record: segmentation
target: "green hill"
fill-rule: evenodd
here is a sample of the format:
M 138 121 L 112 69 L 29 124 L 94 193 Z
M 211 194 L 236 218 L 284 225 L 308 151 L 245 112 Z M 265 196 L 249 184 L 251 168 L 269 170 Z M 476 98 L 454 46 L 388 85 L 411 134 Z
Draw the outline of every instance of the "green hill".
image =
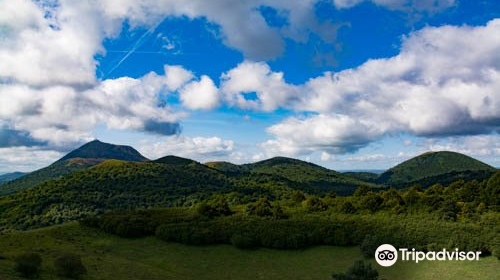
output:
M 13 173 L 9 173 L 1 175 L 0 176 L 0 185 L 4 184 L 11 181 L 19 178 L 27 174 L 28 173 L 18 172 L 11 172 Z
M 158 163 L 174 165 L 180 165 L 178 166 L 193 164 L 199 164 L 195 161 L 190 159 L 169 155 L 170 156 L 166 156 L 153 161 L 153 162 Z
M 344 175 L 357 179 L 362 181 L 369 182 L 376 182 L 380 174 L 375 173 L 371 172 L 353 172 L 349 171 L 351 172 L 343 172 Z
M 351 194 L 355 189 L 361 185 L 375 186 L 374 184 L 368 183 L 332 170 L 320 166 L 315 164 L 291 158 L 283 157 L 276 157 L 254 163 L 249 164 L 237 165 L 225 162 L 218 162 L 206 163 L 209 166 L 231 175 L 236 176 L 244 174 L 256 174 L 273 176 L 277 179 L 285 180 L 293 183 L 295 187 L 310 193 L 314 193 L 323 194 L 330 191 L 334 191 L 340 194 L 346 195 Z
M 59 178 L 77 171 L 79 171 L 95 165 L 103 161 L 102 159 L 82 159 L 76 158 L 63 161 L 58 161 L 46 167 L 30 173 L 17 179 L 0 186 L 0 195 L 10 194 L 21 190 L 31 188 L 48 181 Z
M 420 182 L 424 183 L 429 182 L 430 184 L 437 183 L 436 178 L 441 178 L 437 181 L 446 181 L 448 176 L 454 178 L 451 180 L 465 179 L 469 178 L 476 179 L 475 177 L 489 177 L 496 169 L 482 162 L 468 156 L 454 152 L 443 151 L 441 152 L 429 152 L 413 158 L 402 163 L 388 170 L 380 175 L 378 182 L 388 185 L 401 186 Z M 480 180 L 485 178 L 476 178 Z
M 220 171 L 225 173 L 232 174 L 230 173 L 235 174 L 240 173 L 245 171 L 243 167 L 229 162 L 223 161 L 217 161 L 215 162 L 208 162 L 204 164 L 209 167 Z
M 101 213 L 114 210 L 154 207 L 167 207 L 179 205 L 189 205 L 214 193 L 223 193 L 235 188 L 235 184 L 229 180 L 222 174 L 201 164 L 181 166 L 148 162 L 129 162 L 114 160 L 109 160 L 79 172 L 73 173 L 59 179 L 46 182 L 35 187 L 6 196 L 0 197 L 0 228 L 5 227 L 26 228 L 48 224 L 55 224 L 64 221 L 77 219 L 84 215 Z
M 0 198 L 0 227 L 28 228 L 74 220 L 88 214 L 92 215 L 111 211 L 140 208 L 182 206 L 188 206 L 216 194 L 230 194 L 233 203 L 245 203 L 261 196 L 280 197 L 289 195 L 293 189 L 300 189 L 307 193 L 324 194 L 333 190 L 341 194 L 351 194 L 362 182 L 345 176 L 340 173 L 306 162 L 285 158 L 276 158 L 252 164 L 239 166 L 245 171 L 236 175 L 229 175 L 213 168 L 188 159 L 171 156 L 167 156 L 156 161 L 142 162 L 131 162 L 115 160 L 108 160 L 91 167 L 98 162 L 89 162 L 89 159 L 71 159 L 53 164 L 47 168 L 61 167 L 57 170 L 65 171 L 73 170 L 73 172 L 57 179 L 44 182 L 35 187 L 27 189 Z M 69 162 L 73 164 L 69 166 L 60 166 Z
M 148 160 L 134 149 L 128 146 L 124 146 L 109 144 L 94 140 L 69 153 L 65 156 L 47 167 L 37 170 L 1 186 L 0 187 L 0 195 L 10 194 L 20 190 L 31 188 L 40 184 L 51 180 L 60 178 L 73 172 L 80 171 L 100 163 L 108 159 L 113 159 L 142 162 Z

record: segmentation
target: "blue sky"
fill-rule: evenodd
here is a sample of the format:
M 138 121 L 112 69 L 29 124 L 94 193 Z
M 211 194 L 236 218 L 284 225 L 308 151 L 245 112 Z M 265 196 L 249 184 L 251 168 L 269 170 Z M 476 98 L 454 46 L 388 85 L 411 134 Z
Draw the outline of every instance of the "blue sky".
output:
M 97 4 L 92 1 L 46 0 L 2 0 L 0 4 L 0 59 L 4 64 L 0 68 L 0 172 L 33 170 L 48 164 L 79 145 L 95 138 L 112 143 L 132 145 L 151 159 L 171 154 L 193 158 L 200 161 L 225 160 L 239 163 L 250 162 L 274 156 L 291 156 L 339 170 L 364 169 L 384 169 L 428 150 L 451 150 L 464 153 L 500 167 L 500 5 L 494 0 L 471 1 L 459 0 L 321 0 L 191 1 L 128 0 L 122 1 L 104 0 Z

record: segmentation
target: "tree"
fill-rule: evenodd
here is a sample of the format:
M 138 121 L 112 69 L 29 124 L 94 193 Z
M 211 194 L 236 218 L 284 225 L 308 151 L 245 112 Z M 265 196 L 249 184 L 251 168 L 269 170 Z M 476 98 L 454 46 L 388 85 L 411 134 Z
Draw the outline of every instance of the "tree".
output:
M 378 280 L 379 273 L 376 269 L 372 268 L 371 264 L 360 260 L 354 263 L 352 267 L 350 267 L 346 273 L 333 273 L 331 278 L 338 280 Z
M 382 244 L 383 244 L 380 240 L 380 239 L 373 235 L 368 234 L 370 235 L 366 235 L 362 242 L 360 246 L 360 249 L 362 253 L 365 258 L 372 258 L 374 255 L 377 248 Z
M 316 212 L 323 211 L 327 210 L 328 206 L 316 196 L 311 196 L 301 203 L 305 211 L 310 212 Z
M 72 278 L 76 279 L 83 275 L 87 273 L 87 270 L 83 264 L 80 257 L 74 254 L 70 253 L 64 253 L 56 257 L 54 261 L 54 265 L 56 272 L 58 276 Z
M 284 213 L 283 208 L 277 203 L 272 203 L 267 197 L 263 197 L 251 204 L 247 207 L 246 212 L 251 215 L 254 215 L 262 217 L 271 217 L 277 220 L 284 219 L 288 218 L 288 214 Z
M 370 187 L 369 187 L 365 185 L 362 185 L 358 187 L 355 191 L 353 195 L 353 196 L 357 197 L 361 197 L 365 195 L 370 191 Z
M 365 196 L 361 198 L 361 206 L 373 213 L 380 209 L 384 201 L 382 197 L 381 196 L 370 191 Z
M 39 254 L 35 253 L 25 253 L 23 254 L 18 256 L 15 260 L 15 270 L 20 273 L 23 277 L 28 278 L 32 278 L 38 276 L 40 267 L 42 263 L 42 260 Z
M 341 206 L 340 211 L 343 213 L 348 214 L 352 214 L 356 213 L 357 210 L 356 209 L 350 201 L 345 201 Z
M 217 197 L 207 202 L 203 201 L 200 203 L 196 205 L 196 212 L 200 215 L 206 216 L 211 218 L 212 217 L 223 216 L 227 216 L 232 214 L 232 212 L 228 204 L 225 199 L 221 196 L 217 196 Z
M 299 191 L 300 190 L 297 190 L 293 191 L 293 192 L 291 196 L 292 200 L 297 203 L 301 203 L 302 201 L 306 199 L 306 198 L 303 192 Z

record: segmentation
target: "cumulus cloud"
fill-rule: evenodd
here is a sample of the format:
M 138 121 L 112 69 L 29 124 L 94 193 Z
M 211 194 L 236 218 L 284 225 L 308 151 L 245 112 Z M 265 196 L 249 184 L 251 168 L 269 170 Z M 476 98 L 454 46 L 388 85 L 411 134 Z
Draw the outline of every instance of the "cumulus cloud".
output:
M 18 147 L 0 148 L 0 170 L 7 172 L 13 172 L 17 171 L 28 172 L 32 171 L 35 169 L 41 168 L 46 166 L 63 156 L 63 154 L 56 151 L 39 149 L 38 147 L 29 147 L 21 146 L 23 147 Z
M 222 159 L 226 159 L 233 153 L 234 143 L 232 140 L 225 140 L 219 137 L 189 137 L 182 135 L 172 136 L 166 137 L 160 142 L 144 141 L 139 150 L 143 154 L 150 158 L 158 158 L 169 155 L 175 155 L 194 159 L 200 161 L 204 161 Z
M 178 122 L 183 116 L 183 112 L 175 112 L 163 104 L 162 100 L 169 92 L 165 90 L 166 86 L 166 77 L 152 72 L 138 79 L 125 77 L 103 81 L 92 88 L 80 91 L 68 86 L 58 86 L 39 88 L 28 87 L 24 85 L 10 84 L 0 85 L 0 117 L 9 129 L 23 132 L 16 134 L 47 142 L 52 146 L 64 148 L 93 138 L 90 133 L 98 124 L 105 124 L 108 128 L 137 130 L 169 135 L 178 133 L 180 129 Z
M 32 138 L 27 132 L 13 130 L 8 128 L 0 128 L 0 147 L 11 147 L 22 146 L 31 147 L 35 146 L 44 145 L 45 143 Z
M 500 155 L 500 135 L 496 134 L 491 135 L 480 135 L 456 137 L 452 137 L 443 142 L 443 139 L 432 139 L 425 144 L 425 146 L 428 150 L 437 151 L 453 151 L 463 153 L 471 156 L 484 157 L 490 157 L 497 158 L 497 162 Z
M 221 89 L 228 104 L 245 109 L 249 109 L 269 111 L 275 110 L 279 107 L 287 106 L 287 104 L 298 92 L 295 87 L 287 84 L 284 79 L 284 74 L 281 72 L 272 72 L 270 68 L 266 63 L 260 62 L 246 61 L 222 75 L 222 84 Z M 251 97 L 255 94 L 256 98 Z
M 391 9 L 407 11 L 412 10 L 422 11 L 435 12 L 451 7 L 455 5 L 457 1 L 455 0 L 333 0 L 335 6 L 339 8 L 349 8 L 363 2 L 371 2 L 377 5 L 385 7 Z
M 178 65 L 167 65 L 163 68 L 165 69 L 166 84 L 169 90 L 174 91 L 178 90 L 181 86 L 185 85 L 186 83 L 194 78 L 194 74 L 190 71 L 183 68 L 182 66 Z
M 310 153 L 319 150 L 333 154 L 352 152 L 357 150 L 375 139 L 381 133 L 375 123 L 368 119 L 364 120 L 354 119 L 344 115 L 317 115 L 312 117 L 302 118 L 291 117 L 278 124 L 270 127 L 266 130 L 277 138 L 260 144 L 269 155 L 276 155 L 283 154 L 296 156 Z
M 285 82 L 281 73 L 272 72 L 264 63 L 244 63 L 223 76 L 222 90 L 232 98 L 232 104 L 245 108 L 265 110 L 283 108 L 299 111 L 316 112 L 310 116 L 289 118 L 267 130 L 276 138 L 261 145 L 270 152 L 279 151 L 290 154 L 306 153 L 320 148 L 327 152 L 340 153 L 354 151 L 386 135 L 405 133 L 427 137 L 479 134 L 487 134 L 499 130 L 500 114 L 500 22 L 498 18 L 481 27 L 460 26 L 427 27 L 404 38 L 400 54 L 391 58 L 370 60 L 356 68 L 334 73 L 328 72 L 301 85 L 290 85 Z M 255 99 L 245 99 L 245 94 L 253 91 L 257 93 Z M 276 89 L 266 93 L 267 87 Z M 246 75 L 248 80 L 242 79 Z
M 207 75 L 203 75 L 199 81 L 195 81 L 191 82 L 184 87 L 180 91 L 180 99 L 183 105 L 184 106 L 191 109 L 201 109 L 206 110 L 215 108 L 219 103 L 219 96 L 218 89 L 215 85 L 213 81 Z
M 87 1 L 69 1 L 61 0 L 60 6 L 54 5 L 43 5 L 41 1 L 38 6 L 35 2 L 25 0 L 0 1 L 0 33 L 2 40 L 0 47 L 0 76 L 2 80 L 16 82 L 29 85 L 42 86 L 57 84 L 84 86 L 95 83 L 95 71 L 96 63 L 94 59 L 95 53 L 102 52 L 101 41 L 106 35 L 116 31 L 118 26 L 103 19 L 94 9 L 92 4 Z

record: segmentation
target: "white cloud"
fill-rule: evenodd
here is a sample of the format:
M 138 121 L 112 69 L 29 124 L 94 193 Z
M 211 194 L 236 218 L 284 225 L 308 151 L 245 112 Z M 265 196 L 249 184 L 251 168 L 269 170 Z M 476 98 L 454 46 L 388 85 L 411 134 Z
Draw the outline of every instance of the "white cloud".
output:
M 212 160 L 225 159 L 233 153 L 234 143 L 232 140 L 225 140 L 219 137 L 189 137 L 181 135 L 177 136 L 172 136 L 166 137 L 159 142 L 144 141 L 139 149 L 141 153 L 150 158 L 158 158 L 169 155 L 174 155 L 194 159 L 202 162 Z
M 106 35 L 115 31 L 119 26 L 104 21 L 94 9 L 92 3 L 85 1 L 69 1 L 61 0 L 60 6 L 54 7 L 47 5 L 43 7 L 37 6 L 34 2 L 25 0 L 0 1 L 0 35 L 2 39 L 0 46 L 0 79 L 31 85 L 42 86 L 57 84 L 82 86 L 95 83 L 95 70 L 96 62 L 93 58 L 95 54 L 102 51 L 101 42 Z M 46 14 L 54 16 L 43 16 Z
M 222 90 L 232 98 L 232 104 L 248 109 L 270 110 L 280 108 L 318 113 L 308 117 L 290 118 L 267 129 L 276 138 L 261 144 L 269 153 L 301 154 L 317 150 L 338 153 L 353 151 L 385 136 L 403 133 L 427 137 L 472 134 L 486 134 L 499 130 L 500 114 L 500 48 L 500 19 L 496 19 L 483 26 L 476 27 L 460 26 L 427 27 L 404 38 L 400 54 L 391 58 L 370 60 L 356 68 L 334 73 L 328 72 L 301 85 L 290 85 L 285 82 L 281 73 L 271 72 L 266 64 L 245 62 L 223 76 Z M 244 98 L 246 92 L 256 91 L 256 99 L 248 100 Z
M 354 151 L 364 146 L 378 137 L 382 133 L 376 125 L 369 119 L 362 120 L 354 119 L 344 115 L 317 115 L 312 117 L 302 118 L 291 117 L 278 124 L 272 126 L 268 128 L 268 132 L 275 136 L 276 140 L 269 140 L 261 144 L 270 156 L 275 155 L 288 155 L 293 156 L 311 153 L 318 150 L 334 154 L 350 152 Z
M 246 61 L 222 75 L 222 81 L 221 90 L 225 96 L 227 102 L 231 105 L 237 106 L 241 108 L 258 110 L 271 111 L 276 109 L 281 106 L 286 106 L 290 99 L 292 99 L 296 91 L 294 86 L 289 85 L 285 82 L 283 72 L 272 72 L 270 68 L 266 63 Z M 248 97 L 249 94 L 255 94 L 257 98 Z
M 181 112 L 175 112 L 166 106 L 160 106 L 161 100 L 167 94 L 165 77 L 152 72 L 138 79 L 126 77 L 104 81 L 89 89 L 78 91 L 71 87 L 65 86 L 46 87 L 38 89 L 22 85 L 11 84 L 0 85 L 0 117 L 5 125 L 12 129 L 20 131 L 27 131 L 31 137 L 43 141 L 48 141 L 51 146 L 62 147 L 89 140 L 93 138 L 90 131 L 103 122 L 108 128 L 147 131 L 168 135 L 177 133 L 179 129 L 177 122 L 185 115 Z
M 471 156 L 482 157 L 500 157 L 500 135 L 496 134 L 492 135 L 480 135 L 456 137 L 452 137 L 447 139 L 431 139 L 425 146 L 428 150 L 437 151 L 453 151 L 466 154 Z
M 332 157 L 329 153 L 323 152 L 321 154 L 320 160 L 321 158 L 321 161 L 329 161 Z
M 163 68 L 165 69 L 166 84 L 169 90 L 174 91 L 178 90 L 181 86 L 185 85 L 186 83 L 194 78 L 194 76 L 192 72 L 183 68 L 182 66 L 176 65 L 167 65 Z
M 373 2 L 374 4 L 392 9 L 408 11 L 415 10 L 420 11 L 424 11 L 435 12 L 451 7 L 455 5 L 457 1 L 455 0 L 333 0 L 336 7 L 341 8 L 349 8 L 363 2 Z
M 0 148 L 0 158 L 2 159 L 0 162 L 0 169 L 4 172 L 13 172 L 18 171 L 25 172 L 29 172 L 46 166 L 63 156 L 61 152 L 46 150 L 41 150 L 35 147 L 30 148 L 26 147 L 12 147 L 10 148 Z
M 191 82 L 184 87 L 180 91 L 180 99 L 185 107 L 192 109 L 201 109 L 205 110 L 212 109 L 218 106 L 219 102 L 219 95 L 218 90 L 213 81 L 207 76 L 203 75 L 199 81 L 195 81 Z

